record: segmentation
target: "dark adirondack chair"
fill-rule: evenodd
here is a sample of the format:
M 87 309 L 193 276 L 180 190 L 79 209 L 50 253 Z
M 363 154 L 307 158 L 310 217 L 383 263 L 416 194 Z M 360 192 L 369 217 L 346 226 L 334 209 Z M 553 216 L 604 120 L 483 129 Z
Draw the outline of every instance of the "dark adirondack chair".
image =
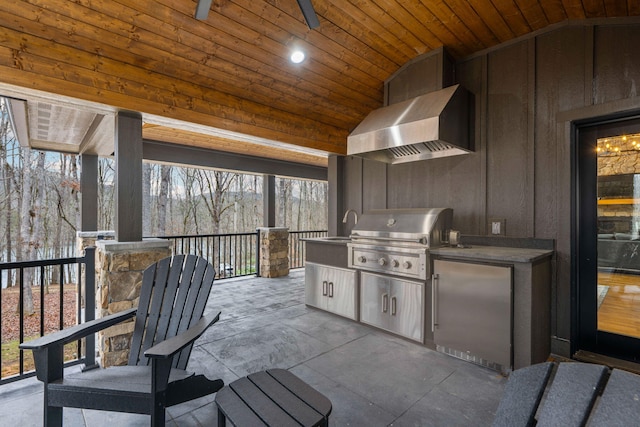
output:
M 211 318 L 202 315 L 216 274 L 213 266 L 202 258 L 189 255 L 166 258 L 147 268 L 144 273 L 138 307 L 69 328 L 23 344 L 20 348 L 33 350 L 37 378 L 44 383 L 44 426 L 61 426 L 63 407 L 71 407 L 144 414 L 150 414 L 152 426 L 165 426 L 165 408 L 216 392 L 224 385 L 222 379 L 210 380 L 203 375 L 195 375 L 185 371 L 194 341 L 210 326 L 219 319 L 220 313 Z M 63 371 L 63 349 L 64 345 L 135 316 L 135 326 L 128 365 L 90 370 L 65 377 Z

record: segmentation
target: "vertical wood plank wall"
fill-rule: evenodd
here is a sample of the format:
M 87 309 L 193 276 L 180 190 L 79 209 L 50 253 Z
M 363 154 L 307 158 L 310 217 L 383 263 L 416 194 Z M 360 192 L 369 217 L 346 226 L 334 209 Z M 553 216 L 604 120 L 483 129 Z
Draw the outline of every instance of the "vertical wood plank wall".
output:
M 588 107 L 636 97 L 640 78 L 640 25 L 624 24 L 591 25 L 570 23 L 562 27 L 511 43 L 456 64 L 456 80 L 475 94 L 475 151 L 468 155 L 397 165 L 385 165 L 350 157 L 345 160 L 344 207 L 354 209 L 417 207 L 451 207 L 454 211 L 454 227 L 464 234 L 484 235 L 488 233 L 487 220 L 492 217 L 505 218 L 507 236 L 556 239 L 557 257 L 553 271 L 552 298 L 552 351 L 559 354 L 568 353 L 571 324 L 570 302 L 571 292 L 571 145 L 570 134 L 557 116 Z

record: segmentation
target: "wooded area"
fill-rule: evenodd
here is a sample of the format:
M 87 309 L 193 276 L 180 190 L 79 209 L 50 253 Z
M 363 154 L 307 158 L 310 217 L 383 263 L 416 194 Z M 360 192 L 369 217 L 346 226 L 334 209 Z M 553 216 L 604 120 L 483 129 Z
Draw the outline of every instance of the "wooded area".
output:
M 80 188 L 81 156 L 60 153 L 36 151 L 20 146 L 13 135 L 4 102 L 0 101 L 0 160 L 2 168 L 0 194 L 0 262 L 22 261 L 76 256 L 76 232 L 79 228 L 81 195 Z M 163 164 L 145 163 L 143 169 L 143 233 L 144 237 L 207 234 L 221 234 L 251 232 L 262 225 L 262 176 L 220 170 L 188 168 Z M 319 230 L 327 228 L 327 183 L 278 177 L 276 181 L 278 206 L 276 225 L 296 230 Z M 98 230 L 114 230 L 114 160 L 110 158 L 98 158 Z M 2 287 L 12 286 L 17 278 L 3 277 Z M 31 283 L 36 279 L 26 278 L 25 283 Z

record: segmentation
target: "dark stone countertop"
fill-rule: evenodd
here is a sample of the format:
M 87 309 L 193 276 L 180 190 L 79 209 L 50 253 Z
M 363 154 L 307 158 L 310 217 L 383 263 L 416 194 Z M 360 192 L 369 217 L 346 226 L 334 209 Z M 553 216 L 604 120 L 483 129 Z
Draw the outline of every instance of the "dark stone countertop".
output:
M 451 258 L 485 260 L 505 262 L 533 263 L 537 261 L 553 255 L 553 250 L 543 249 L 522 248 L 508 247 L 467 245 L 463 248 L 457 247 L 440 247 L 431 249 L 430 253 L 434 255 Z

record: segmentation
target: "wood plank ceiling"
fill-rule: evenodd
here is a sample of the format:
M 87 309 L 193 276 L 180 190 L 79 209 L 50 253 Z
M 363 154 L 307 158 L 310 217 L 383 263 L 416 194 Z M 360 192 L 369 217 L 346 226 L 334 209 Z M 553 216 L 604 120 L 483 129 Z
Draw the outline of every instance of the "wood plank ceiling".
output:
M 151 119 L 144 129 L 145 137 L 181 144 L 255 154 L 265 153 L 264 145 L 201 133 L 178 125 L 183 122 L 243 134 L 261 140 L 271 140 L 325 153 L 346 154 L 346 135 L 372 110 L 382 105 L 384 81 L 411 59 L 445 45 L 452 57 L 459 59 L 554 24 L 577 19 L 640 16 L 640 1 L 628 0 L 311 0 L 320 20 L 320 27 L 309 31 L 295 0 L 214 0 L 207 21 L 194 20 L 196 0 L 13 0 L 0 2 L 0 83 L 12 88 L 24 88 L 121 109 L 139 111 L 148 116 L 175 120 L 176 126 L 154 124 Z M 271 150 L 271 156 L 309 163 L 327 162 L 313 153 L 293 155 L 285 150 Z M 287 59 L 294 46 L 305 50 L 308 59 L 295 66 Z

